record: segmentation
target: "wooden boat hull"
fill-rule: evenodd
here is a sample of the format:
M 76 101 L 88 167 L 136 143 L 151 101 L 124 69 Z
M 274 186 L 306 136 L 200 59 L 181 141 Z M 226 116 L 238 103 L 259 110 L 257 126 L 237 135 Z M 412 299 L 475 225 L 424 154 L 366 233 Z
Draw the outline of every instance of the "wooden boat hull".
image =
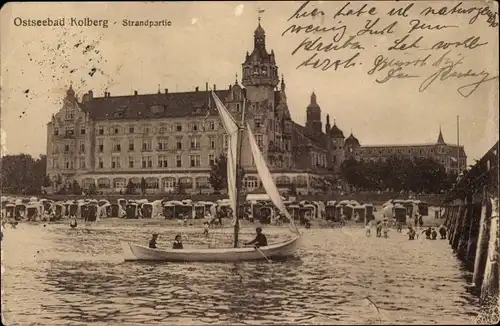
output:
M 289 257 L 294 255 L 300 239 L 300 235 L 293 239 L 283 242 L 277 243 L 264 247 L 259 247 L 260 251 L 252 247 L 238 248 L 193 248 L 176 250 L 172 249 L 153 249 L 143 246 L 130 243 L 122 243 L 122 248 L 124 252 L 125 261 L 135 261 L 139 260 L 158 261 L 181 262 L 224 262 L 245 261 L 266 260 L 265 255 L 268 259 Z

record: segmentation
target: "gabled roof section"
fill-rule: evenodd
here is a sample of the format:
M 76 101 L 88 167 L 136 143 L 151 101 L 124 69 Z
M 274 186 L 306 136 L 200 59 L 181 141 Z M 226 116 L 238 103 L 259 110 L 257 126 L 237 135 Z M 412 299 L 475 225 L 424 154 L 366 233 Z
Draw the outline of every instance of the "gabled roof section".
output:
M 87 102 L 79 104 L 83 110 L 89 113 L 91 119 L 96 120 L 121 119 L 143 119 L 168 118 L 192 116 L 205 116 L 210 102 L 211 104 L 211 112 L 212 116 L 217 114 L 210 91 L 194 91 L 192 92 L 168 93 L 122 96 L 92 98 Z M 223 90 L 215 92 L 223 102 L 229 94 L 230 90 Z

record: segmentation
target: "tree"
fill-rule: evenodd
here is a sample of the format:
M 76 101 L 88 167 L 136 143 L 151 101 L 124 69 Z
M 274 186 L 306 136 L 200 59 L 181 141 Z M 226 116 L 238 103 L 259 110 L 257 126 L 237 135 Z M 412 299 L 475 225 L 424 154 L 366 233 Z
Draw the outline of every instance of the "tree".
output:
M 212 163 L 209 179 L 209 182 L 216 193 L 223 189 L 227 188 L 227 157 L 225 154 L 221 154 L 215 161 L 213 165 Z
M 129 179 L 129 180 L 126 187 L 125 194 L 130 195 L 135 194 L 136 187 L 134 183 L 133 183 L 131 179 Z
M 31 155 L 23 154 L 17 155 L 8 155 L 0 158 L 1 172 L 1 187 L 2 193 L 23 194 L 36 194 L 40 192 L 44 177 L 45 177 L 45 167 L 43 167 L 41 159 L 35 160 Z
M 76 195 L 80 195 L 82 194 L 82 190 L 80 186 L 76 180 L 73 180 L 72 187 L 72 193 Z
M 97 193 L 97 188 L 95 184 L 93 183 L 92 182 L 89 186 L 87 193 L 87 195 L 96 195 Z
M 141 178 L 141 182 L 140 186 L 142 195 L 144 195 L 146 192 L 146 181 L 144 177 Z

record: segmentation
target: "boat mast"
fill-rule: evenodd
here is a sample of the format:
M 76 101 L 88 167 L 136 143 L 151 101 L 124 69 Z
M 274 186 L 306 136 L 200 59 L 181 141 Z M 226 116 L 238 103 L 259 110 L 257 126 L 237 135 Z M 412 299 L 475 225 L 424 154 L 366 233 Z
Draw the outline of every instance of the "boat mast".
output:
M 246 102 L 246 98 L 244 96 L 243 101 L 243 106 L 241 119 L 241 123 L 238 127 L 238 136 L 237 141 L 238 139 L 236 158 L 236 177 L 237 175 L 236 182 L 236 212 L 233 213 L 235 217 L 234 234 L 234 248 L 238 248 L 239 224 L 239 212 L 240 198 L 242 182 L 241 174 L 242 158 L 241 151 L 242 153 L 242 148 L 244 131 L 245 113 Z

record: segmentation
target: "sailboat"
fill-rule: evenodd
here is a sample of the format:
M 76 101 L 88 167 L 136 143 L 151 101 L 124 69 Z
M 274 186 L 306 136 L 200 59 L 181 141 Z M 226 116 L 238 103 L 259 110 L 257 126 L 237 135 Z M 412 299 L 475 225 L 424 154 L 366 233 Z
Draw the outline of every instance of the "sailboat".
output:
M 290 230 L 294 233 L 294 237 L 290 240 L 285 241 L 258 248 L 250 247 L 238 248 L 239 222 L 238 212 L 241 184 L 241 179 L 237 176 L 241 165 L 241 151 L 245 120 L 245 99 L 242 114 L 242 122 L 238 125 L 216 94 L 212 90 L 212 96 L 228 137 L 227 170 L 228 194 L 233 214 L 234 236 L 234 248 L 198 248 L 174 249 L 153 249 L 145 246 L 129 243 L 121 243 L 125 261 L 144 260 L 179 262 L 193 261 L 212 262 L 229 261 L 227 262 L 265 260 L 288 257 L 294 255 L 301 238 L 301 234 L 285 206 L 253 134 L 249 124 L 246 124 L 250 146 L 257 170 L 267 194 L 273 203 L 287 218 L 290 224 Z

